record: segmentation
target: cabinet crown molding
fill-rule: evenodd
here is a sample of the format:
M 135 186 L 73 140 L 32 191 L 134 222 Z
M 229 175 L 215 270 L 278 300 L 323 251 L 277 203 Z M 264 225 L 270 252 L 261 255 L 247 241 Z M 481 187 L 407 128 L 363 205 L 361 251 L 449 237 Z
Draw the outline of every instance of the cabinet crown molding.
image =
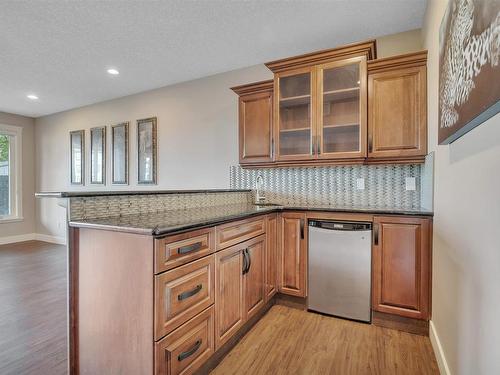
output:
M 397 68 L 413 67 L 422 66 L 426 66 L 427 62 L 427 50 L 422 50 L 424 51 L 420 51 L 406 54 L 393 56 L 379 59 L 373 60 L 367 62 L 367 68 L 369 73 L 371 73 Z
M 271 91 L 273 90 L 274 81 L 271 79 L 269 80 L 261 81 L 248 84 L 231 87 L 231 90 L 235 92 L 239 96 L 247 94 L 251 94 L 255 93 Z
M 366 56 L 368 60 L 376 59 L 376 40 L 372 39 L 364 42 L 355 43 L 331 49 L 322 50 L 310 53 L 273 61 L 264 64 L 274 73 L 276 73 L 288 70 L 316 65 L 348 57 L 359 56 Z

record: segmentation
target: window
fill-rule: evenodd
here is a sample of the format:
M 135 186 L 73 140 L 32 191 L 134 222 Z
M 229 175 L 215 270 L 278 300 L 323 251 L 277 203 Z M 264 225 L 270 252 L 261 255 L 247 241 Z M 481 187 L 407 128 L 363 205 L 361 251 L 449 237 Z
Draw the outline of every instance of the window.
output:
M 21 156 L 22 134 L 22 128 L 0 124 L 0 222 L 22 220 L 21 183 Z

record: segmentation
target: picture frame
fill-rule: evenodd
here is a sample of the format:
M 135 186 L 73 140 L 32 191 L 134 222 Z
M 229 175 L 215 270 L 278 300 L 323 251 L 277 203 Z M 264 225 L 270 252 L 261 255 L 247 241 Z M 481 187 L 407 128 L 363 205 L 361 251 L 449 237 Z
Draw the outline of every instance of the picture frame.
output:
M 106 182 L 106 127 L 95 127 L 90 129 L 90 184 L 104 185 Z
M 75 131 L 70 131 L 70 185 L 85 185 L 85 130 L 77 130 Z
M 493 83 L 498 81 L 500 73 L 500 65 L 498 61 L 500 57 L 500 39 L 494 35 L 498 35 L 498 18 L 500 14 L 500 1 L 475 0 L 467 2 L 456 0 L 448 0 L 447 8 L 441 22 L 439 33 L 439 114 L 438 143 L 442 145 L 450 144 L 487 120 L 500 112 L 500 85 Z
M 111 126 L 111 166 L 112 174 L 111 179 L 113 185 L 129 185 L 129 122 L 124 122 Z
M 157 184 L 157 118 L 155 117 L 137 120 L 137 179 L 138 184 Z

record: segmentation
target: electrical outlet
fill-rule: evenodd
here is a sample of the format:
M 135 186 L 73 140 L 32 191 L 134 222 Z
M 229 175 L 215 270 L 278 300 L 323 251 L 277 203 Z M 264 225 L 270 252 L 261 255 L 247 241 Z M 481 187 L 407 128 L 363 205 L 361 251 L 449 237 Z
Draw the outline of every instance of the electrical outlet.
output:
M 358 190 L 364 190 L 365 188 L 365 182 L 364 178 L 357 178 L 356 185 Z
M 415 191 L 416 189 L 416 178 L 414 177 L 406 177 L 405 180 L 406 190 L 409 191 Z

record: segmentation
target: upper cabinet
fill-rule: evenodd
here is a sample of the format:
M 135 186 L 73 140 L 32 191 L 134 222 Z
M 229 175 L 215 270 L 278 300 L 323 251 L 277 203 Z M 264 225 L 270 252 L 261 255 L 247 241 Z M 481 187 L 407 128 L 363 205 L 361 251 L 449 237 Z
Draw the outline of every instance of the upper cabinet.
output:
M 367 130 L 366 113 L 366 56 L 360 56 L 323 65 L 318 67 L 318 94 L 316 144 L 316 151 L 318 159 L 343 159 L 364 158 L 366 154 L 366 134 Z
M 241 86 L 234 87 L 231 89 L 239 95 L 239 161 L 242 165 L 250 163 L 268 163 L 273 161 L 273 121 L 272 117 L 273 105 L 273 81 L 269 80 Z
M 276 156 L 278 160 L 305 160 L 314 158 L 313 141 L 315 138 L 312 107 L 313 105 L 313 89 L 315 81 L 315 72 L 309 67 L 289 72 L 277 73 L 275 77 L 275 86 L 277 90 L 275 94 L 275 114 L 276 132 L 277 136 L 276 141 Z
M 267 80 L 265 94 L 262 88 L 263 82 L 233 88 L 240 96 L 239 116 L 240 164 L 246 167 L 272 165 L 285 166 L 403 162 L 422 162 L 427 152 L 426 95 L 426 51 L 376 60 L 375 40 L 271 62 L 265 65 L 275 74 L 273 88 Z
M 265 64 L 275 73 L 274 86 L 274 99 L 275 161 L 280 164 L 314 163 L 343 160 L 363 160 L 366 156 L 366 134 L 367 130 L 366 111 L 366 61 L 375 57 L 375 41 L 369 41 L 348 46 L 276 61 Z
M 368 64 L 368 107 L 369 111 L 368 122 L 368 159 L 377 158 L 399 159 L 421 157 L 425 156 L 427 152 L 427 116 L 426 107 L 427 103 L 426 88 L 426 52 L 399 56 L 373 61 Z

